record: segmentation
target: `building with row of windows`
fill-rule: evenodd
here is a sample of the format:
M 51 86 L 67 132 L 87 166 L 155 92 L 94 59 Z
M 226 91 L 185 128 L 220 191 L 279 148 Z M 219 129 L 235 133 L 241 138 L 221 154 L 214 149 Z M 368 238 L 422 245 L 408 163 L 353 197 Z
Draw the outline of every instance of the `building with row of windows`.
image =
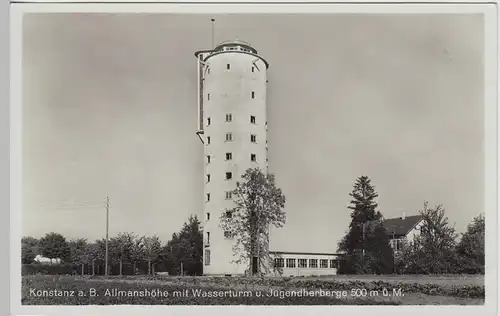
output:
M 339 263 L 340 255 L 333 253 L 317 253 L 295 252 L 276 252 L 270 252 L 275 269 L 272 273 L 275 276 L 279 275 L 284 276 L 295 276 L 326 275 L 336 275 Z

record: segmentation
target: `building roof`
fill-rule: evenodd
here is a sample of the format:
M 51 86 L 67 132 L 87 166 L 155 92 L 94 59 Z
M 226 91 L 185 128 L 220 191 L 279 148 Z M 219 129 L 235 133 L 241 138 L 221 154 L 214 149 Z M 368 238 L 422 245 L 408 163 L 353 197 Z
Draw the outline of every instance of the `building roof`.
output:
M 390 237 L 395 236 L 406 236 L 422 219 L 422 215 L 416 215 L 412 216 L 406 216 L 404 220 L 402 217 L 388 219 L 384 219 L 383 224 L 384 227 L 387 231 L 387 233 Z

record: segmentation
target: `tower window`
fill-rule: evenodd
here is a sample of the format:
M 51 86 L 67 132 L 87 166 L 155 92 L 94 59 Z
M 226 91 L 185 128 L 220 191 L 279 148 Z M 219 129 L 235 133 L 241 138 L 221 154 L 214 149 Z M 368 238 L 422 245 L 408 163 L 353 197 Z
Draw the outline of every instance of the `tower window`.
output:
M 209 155 L 207 155 L 206 159 L 207 157 L 207 163 L 210 163 L 211 161 L 211 156 Z
M 283 268 L 284 266 L 284 258 L 275 258 L 274 263 L 275 267 L 278 268 Z
M 210 213 L 206 213 L 206 220 L 209 221 L 210 219 Z
M 210 193 L 207 193 L 206 196 L 206 201 L 209 202 L 210 200 Z
M 328 268 L 328 260 L 326 259 L 321 259 L 320 262 L 320 268 Z
M 207 183 L 211 182 L 210 181 L 210 174 L 207 174 Z
M 252 99 L 256 98 L 255 97 L 255 92 L 253 91 L 252 90 L 251 95 Z
M 230 70 L 230 64 L 227 64 L 226 66 L 227 70 Z
M 250 116 L 250 123 L 255 124 L 256 123 L 256 119 L 255 116 Z
M 226 133 L 226 141 L 232 141 L 232 133 Z
M 207 125 L 208 127 L 211 123 L 211 119 L 209 116 L 207 119 Z
M 225 195 L 226 200 L 228 200 L 232 198 L 232 193 L 231 191 L 227 191 L 226 190 Z
M 226 180 L 231 180 L 232 178 L 232 172 L 226 172 Z
M 210 251 L 211 250 L 207 249 L 205 251 L 205 264 L 206 266 L 210 265 Z
M 299 268 L 307 268 L 307 259 L 298 259 L 298 264 Z
M 232 120 L 232 114 L 226 114 L 226 122 L 231 122 Z
M 210 93 L 208 93 L 207 96 L 207 100 L 210 100 Z
M 207 136 L 207 144 L 210 144 L 210 136 Z
M 209 245 L 210 243 L 210 232 L 206 232 L 206 245 Z
M 226 153 L 226 160 L 232 160 L 232 153 Z
M 252 135 L 251 134 L 250 139 L 252 143 L 256 143 L 256 135 Z
M 251 160 L 252 162 L 256 162 L 256 154 L 251 154 Z
M 309 259 L 309 267 L 312 268 L 316 268 L 318 267 L 318 263 L 317 261 L 319 260 L 315 259 Z
M 254 68 L 256 68 L 252 66 L 251 71 L 254 72 Z
M 330 268 L 337 268 L 338 264 L 337 260 L 333 259 L 330 259 Z
M 208 67 L 207 70 L 207 74 L 210 74 L 210 67 Z

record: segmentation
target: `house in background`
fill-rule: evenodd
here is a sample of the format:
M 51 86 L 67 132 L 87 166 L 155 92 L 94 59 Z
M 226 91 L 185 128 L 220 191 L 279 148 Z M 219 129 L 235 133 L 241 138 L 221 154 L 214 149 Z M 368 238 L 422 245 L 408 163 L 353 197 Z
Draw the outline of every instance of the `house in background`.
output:
M 397 252 L 401 250 L 402 241 L 405 239 L 408 241 L 412 241 L 414 238 L 420 234 L 420 230 L 423 224 L 423 219 L 421 215 L 405 216 L 404 211 L 402 216 L 396 218 L 384 219 L 383 224 L 386 230 L 390 240 L 390 244 L 394 251 Z
M 59 264 L 61 263 L 61 259 L 57 258 L 52 259 L 44 257 L 41 255 L 37 255 L 34 259 L 34 261 L 43 264 Z

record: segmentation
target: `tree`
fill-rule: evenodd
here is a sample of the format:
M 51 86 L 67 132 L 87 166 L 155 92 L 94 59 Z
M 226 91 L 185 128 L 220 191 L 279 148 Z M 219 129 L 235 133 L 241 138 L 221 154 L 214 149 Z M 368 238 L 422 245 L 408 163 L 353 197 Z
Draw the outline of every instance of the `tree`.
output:
M 131 250 L 133 246 L 134 240 L 135 235 L 128 233 L 119 233 L 118 236 L 111 238 L 109 245 L 111 257 L 113 258 L 113 262 L 119 262 L 119 275 L 123 275 L 123 263 L 130 260 Z
M 484 273 L 485 257 L 485 249 L 484 245 L 485 241 L 485 219 L 483 214 L 481 214 L 474 218 L 467 228 L 467 232 L 463 233 L 460 241 L 457 246 L 457 253 L 459 257 L 459 273 Z
M 203 236 L 200 225 L 201 224 L 197 217 L 198 216 L 190 216 L 179 233 L 174 233 L 171 240 L 166 244 L 164 251 L 164 256 L 168 264 L 169 272 L 173 274 L 180 274 L 180 266 L 182 263 L 183 269 L 182 273 L 189 275 L 201 275 L 203 272 L 203 267 L 202 263 L 203 259 Z
M 224 230 L 226 237 L 234 239 L 233 249 L 236 259 L 232 262 L 248 264 L 250 274 L 258 274 L 270 272 L 272 265 L 272 260 L 269 253 L 269 229 L 270 225 L 277 227 L 283 227 L 286 217 L 283 210 L 285 203 L 285 198 L 281 189 L 276 186 L 274 174 L 263 172 L 257 168 L 253 169 L 248 169 L 242 176 L 242 181 L 236 182 L 236 189 L 232 192 L 232 196 L 235 207 L 226 211 L 220 218 L 220 226 Z
M 99 262 L 100 258 L 104 256 L 101 250 L 100 245 L 96 242 L 88 244 L 87 243 L 86 250 L 86 254 L 87 262 L 92 264 L 92 275 L 94 276 L 96 272 L 95 270 L 95 266 L 96 262 Z
M 32 263 L 38 254 L 38 246 L 39 242 L 37 238 L 31 237 L 23 237 L 21 241 L 21 245 L 22 263 L 24 264 L 28 264 Z
M 88 263 L 87 258 L 87 243 L 86 239 L 80 238 L 79 239 L 71 240 L 68 244 L 68 246 L 70 250 L 70 258 L 69 258 L 72 263 L 76 265 L 81 265 L 81 273 L 83 276 L 84 272 L 84 268 L 86 263 Z
M 144 241 L 145 237 L 143 237 L 135 236 L 135 237 L 131 246 L 132 246 L 130 250 L 130 260 L 132 261 L 133 265 L 133 273 L 136 274 L 137 268 L 137 263 L 141 262 L 143 261 L 145 256 Z
M 419 211 L 423 220 L 420 230 L 420 234 L 415 237 L 403 251 L 404 261 L 404 269 L 406 273 L 427 274 L 432 274 L 453 273 L 456 268 L 457 262 L 457 258 L 455 250 L 456 244 L 455 240 L 457 236 L 453 227 L 448 223 L 448 219 L 445 215 L 445 210 L 442 205 L 437 205 L 433 208 L 428 207 L 428 202 L 425 202 L 423 209 Z
M 154 265 L 160 257 L 160 256 L 162 252 L 162 248 L 160 239 L 155 234 L 154 236 L 146 237 L 144 239 L 144 249 L 145 259 L 148 263 L 148 275 L 153 274 L 154 274 Z
M 378 274 L 393 272 L 393 253 L 389 243 L 389 238 L 383 225 L 383 221 L 382 214 L 377 210 L 378 206 L 376 199 L 378 195 L 368 176 L 359 176 L 355 182 L 351 193 L 349 194 L 352 198 L 348 207 L 351 211 L 351 222 L 348 230 L 346 234 L 339 243 L 338 248 L 339 252 L 344 253 L 339 269 L 339 273 L 346 274 L 375 273 Z
M 60 234 L 52 232 L 47 234 L 41 238 L 39 244 L 42 255 L 52 260 L 53 259 L 59 259 L 62 261 L 68 260 L 70 256 L 70 250 L 67 242 L 64 236 Z

